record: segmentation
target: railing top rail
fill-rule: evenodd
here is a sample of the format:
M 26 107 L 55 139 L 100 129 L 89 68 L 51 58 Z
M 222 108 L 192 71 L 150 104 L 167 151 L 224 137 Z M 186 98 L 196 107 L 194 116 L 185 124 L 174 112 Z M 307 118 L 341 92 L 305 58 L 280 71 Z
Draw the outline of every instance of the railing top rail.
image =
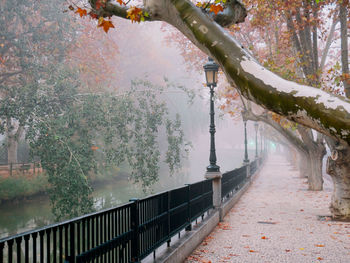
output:
M 57 223 L 52 224 L 39 228 L 20 233 L 3 238 L 0 239 L 0 243 L 4 242 L 21 237 L 35 233 L 47 230 L 48 229 L 55 228 L 69 224 L 80 221 L 86 218 L 112 211 L 121 207 L 130 205 L 133 202 L 128 202 L 121 205 L 114 207 L 94 212 L 77 217 Z M 154 197 L 158 195 L 161 195 L 171 191 L 183 188 L 188 186 L 182 186 L 175 188 L 171 189 L 142 198 L 138 199 L 140 201 L 148 199 Z M 212 180 L 210 179 L 206 179 L 201 181 L 199 181 L 192 184 L 198 183 L 203 181 Z

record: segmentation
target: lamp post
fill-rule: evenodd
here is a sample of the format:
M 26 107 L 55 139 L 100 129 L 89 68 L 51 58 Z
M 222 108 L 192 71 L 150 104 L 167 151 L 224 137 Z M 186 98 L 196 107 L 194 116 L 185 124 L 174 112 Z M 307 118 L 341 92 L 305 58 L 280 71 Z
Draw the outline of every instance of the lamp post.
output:
M 260 156 L 262 156 L 263 148 L 263 128 L 264 127 L 260 126 Z
M 256 143 L 255 141 L 256 148 L 256 152 L 255 157 L 257 160 L 258 156 L 258 143 L 257 139 L 258 127 L 259 127 L 258 122 L 255 122 L 254 125 L 256 133 Z
M 218 172 L 220 171 L 220 167 L 216 164 L 217 158 L 216 160 L 215 141 L 215 135 L 216 129 L 215 131 L 214 114 L 215 116 L 214 109 L 214 88 L 216 87 L 218 78 L 218 72 L 219 66 L 210 58 L 208 58 L 208 62 L 203 66 L 205 73 L 207 86 L 210 88 L 210 127 L 209 131 L 211 136 L 210 145 L 210 156 L 209 158 L 210 164 L 207 168 L 207 172 Z
M 245 112 L 243 110 L 242 112 L 242 117 L 244 125 L 244 142 L 245 146 L 244 150 L 245 148 L 244 156 L 243 165 L 245 165 L 249 163 L 247 147 L 247 130 L 246 128 L 247 120 L 245 116 Z

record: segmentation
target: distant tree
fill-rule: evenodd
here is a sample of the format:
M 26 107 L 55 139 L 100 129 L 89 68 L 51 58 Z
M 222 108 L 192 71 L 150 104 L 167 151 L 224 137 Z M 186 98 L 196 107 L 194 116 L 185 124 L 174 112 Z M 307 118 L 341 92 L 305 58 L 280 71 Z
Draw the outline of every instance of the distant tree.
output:
M 1 13 L 0 22 L 0 95 L 1 107 L 0 114 L 1 128 L 0 132 L 5 133 L 7 138 L 8 163 L 17 163 L 17 148 L 19 139 L 23 136 L 25 123 L 32 109 L 30 99 L 26 94 L 33 92 L 25 88 L 45 80 L 48 76 L 47 68 L 54 63 L 63 62 L 65 51 L 74 37 L 74 31 L 70 17 L 62 12 L 57 12 L 55 5 L 56 1 L 50 0 L 37 1 L 33 0 L 24 1 L 20 0 L 12 1 L 0 1 L 0 9 Z M 21 99 L 26 97 L 26 101 Z
M 54 215 L 59 219 L 81 215 L 92 210 L 93 204 L 91 196 L 92 191 L 90 181 L 91 173 L 96 172 L 98 164 L 107 167 L 111 165 L 119 166 L 123 162 L 128 163 L 132 170 L 131 178 L 135 183 L 140 183 L 145 190 L 159 179 L 159 165 L 163 158 L 172 173 L 181 166 L 185 145 L 184 135 L 179 117 L 174 120 L 169 119 L 166 104 L 157 98 L 164 88 L 154 86 L 148 82 L 141 81 L 133 82 L 131 90 L 117 94 L 109 93 L 79 93 L 79 78 L 69 70 L 56 66 L 51 71 L 50 78 L 40 84 L 32 85 L 28 88 L 32 93 L 28 95 L 33 104 L 27 125 L 26 137 L 29 142 L 33 153 L 39 157 L 43 168 L 47 174 L 51 185 L 50 196 Z M 162 130 L 168 140 L 168 148 L 164 156 L 161 156 L 158 137 Z

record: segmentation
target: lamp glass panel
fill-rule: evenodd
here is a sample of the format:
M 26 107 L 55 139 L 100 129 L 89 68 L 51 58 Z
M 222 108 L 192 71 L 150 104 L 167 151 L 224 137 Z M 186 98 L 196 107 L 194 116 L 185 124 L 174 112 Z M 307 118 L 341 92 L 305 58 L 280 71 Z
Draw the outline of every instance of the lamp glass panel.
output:
M 218 71 L 215 71 L 214 74 L 214 79 L 213 84 L 216 84 L 218 81 Z
M 213 84 L 214 76 L 213 71 L 207 71 L 205 72 L 206 76 L 207 85 L 211 85 Z

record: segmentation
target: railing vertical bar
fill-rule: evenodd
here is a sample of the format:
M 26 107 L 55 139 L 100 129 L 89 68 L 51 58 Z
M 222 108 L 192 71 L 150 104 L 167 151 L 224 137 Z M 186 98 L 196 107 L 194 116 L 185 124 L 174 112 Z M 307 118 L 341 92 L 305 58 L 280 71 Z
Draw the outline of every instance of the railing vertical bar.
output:
M 70 236 L 69 245 L 70 243 L 70 253 L 69 257 L 70 261 L 68 262 L 73 263 L 75 262 L 75 224 L 74 222 L 69 224 Z
M 58 230 L 59 232 L 59 263 L 62 263 L 63 259 L 63 226 L 59 226 Z
M 95 229 L 94 225 L 95 217 L 92 217 L 91 220 L 91 247 L 92 249 L 95 245 Z
M 32 232 L 32 236 L 33 250 L 33 262 L 37 262 L 37 257 L 36 246 L 37 232 L 33 233 Z
M 90 224 L 91 218 L 88 218 L 86 221 L 86 229 L 87 233 L 85 234 L 87 234 L 86 245 L 86 249 L 90 249 L 91 248 L 90 245 Z
M 81 253 L 81 227 L 80 221 L 79 221 L 77 222 L 76 223 L 77 232 L 76 237 L 77 240 L 76 245 L 76 251 L 78 255 Z
M 29 242 L 30 236 L 29 234 L 24 236 L 25 244 L 25 254 L 24 252 L 25 263 L 29 263 Z M 0 263 L 2 263 L 1 259 L 1 255 L 0 258 Z
M 21 247 L 22 237 L 19 237 L 15 239 L 16 243 L 16 244 L 17 252 L 16 250 L 17 258 L 17 263 L 21 263 Z
M 13 240 L 9 240 L 7 241 L 8 249 L 8 263 L 12 263 L 13 253 L 13 246 L 14 240 L 12 239 Z
M 40 242 L 39 240 L 40 250 L 40 263 L 44 263 L 44 233 L 45 233 L 44 231 L 40 231 L 39 234 L 39 238 Z
M 86 250 L 86 240 L 87 242 L 86 237 L 86 219 L 83 219 L 82 222 L 82 230 L 81 228 L 82 234 L 82 252 L 85 252 Z
M 115 231 L 116 231 L 115 223 L 116 219 L 116 211 L 113 211 L 112 214 L 112 222 L 111 220 L 112 228 L 112 238 L 116 237 L 117 236 Z M 116 262 L 116 247 L 114 247 L 112 251 L 112 261 L 110 262 Z
M 47 262 L 51 262 L 50 257 L 51 253 L 50 248 L 50 234 L 51 230 L 49 227 L 46 231 L 46 250 Z
M 96 220 L 95 225 L 96 227 L 96 231 L 95 235 L 96 239 L 96 245 L 97 247 L 100 243 L 99 242 L 99 226 L 100 228 L 99 221 L 99 216 L 97 216 L 95 218 Z
M 68 248 L 68 225 L 65 225 L 64 228 L 64 250 L 65 258 L 67 259 L 69 255 L 67 254 L 69 253 Z
M 53 230 L 53 263 L 56 263 L 57 261 L 57 227 L 54 227 Z
M 107 221 L 108 213 L 105 213 L 104 216 L 104 241 L 105 243 L 108 239 L 107 234 L 107 227 L 110 227 L 108 226 L 107 225 Z M 110 254 L 106 252 L 104 256 L 105 257 L 105 261 L 103 262 L 107 263 L 107 259 L 109 255 Z
M 4 242 L 0 242 L 0 263 L 4 263 L 3 260 L 3 251 L 5 244 Z
M 111 222 L 112 212 L 108 212 L 108 230 L 109 228 L 108 235 L 108 240 L 111 240 L 112 238 L 113 225 L 111 225 Z M 112 262 L 112 257 L 111 259 L 113 249 L 111 249 L 108 254 L 108 258 L 109 262 Z

